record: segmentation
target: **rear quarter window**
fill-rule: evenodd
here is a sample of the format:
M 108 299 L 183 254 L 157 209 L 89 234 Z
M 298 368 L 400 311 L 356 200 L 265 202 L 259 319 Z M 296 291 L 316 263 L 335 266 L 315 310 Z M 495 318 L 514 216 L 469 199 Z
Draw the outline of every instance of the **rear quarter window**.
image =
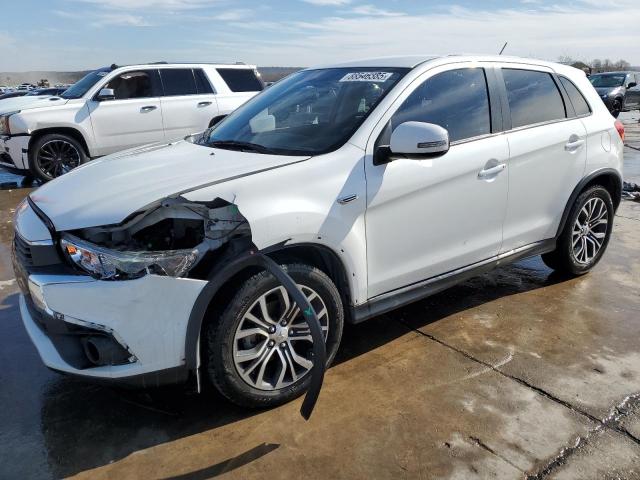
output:
M 572 81 L 565 77 L 560 77 L 560 81 L 565 89 L 568 95 L 577 116 L 589 115 L 591 112 L 591 110 L 588 103 L 580 91 L 575 85 Z
M 566 112 L 563 99 L 553 78 L 549 73 L 529 70 L 503 69 L 502 72 L 506 87 L 512 122 L 512 129 L 566 118 Z
M 228 86 L 232 92 L 248 92 L 261 91 L 263 88 L 263 84 L 257 77 L 254 71 L 255 70 L 243 68 L 242 69 L 236 68 L 235 69 L 229 68 L 218 68 L 217 70 L 220 75 Z
M 196 83 L 198 94 L 210 94 L 214 93 L 211 84 L 208 79 L 206 75 L 202 69 L 194 69 L 193 71 Z

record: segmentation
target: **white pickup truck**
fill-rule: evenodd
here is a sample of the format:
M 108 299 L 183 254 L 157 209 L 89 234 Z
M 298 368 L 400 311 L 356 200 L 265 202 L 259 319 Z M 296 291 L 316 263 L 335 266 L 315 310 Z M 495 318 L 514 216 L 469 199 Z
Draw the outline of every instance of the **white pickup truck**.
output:
M 92 71 L 58 97 L 52 97 L 48 102 L 33 102 L 10 111 L 0 108 L 0 166 L 8 170 L 35 177 L 45 182 L 61 175 L 91 159 L 141 145 L 174 140 L 201 131 L 213 125 L 264 88 L 255 66 L 240 64 L 177 64 L 159 63 L 120 67 L 112 66 Z

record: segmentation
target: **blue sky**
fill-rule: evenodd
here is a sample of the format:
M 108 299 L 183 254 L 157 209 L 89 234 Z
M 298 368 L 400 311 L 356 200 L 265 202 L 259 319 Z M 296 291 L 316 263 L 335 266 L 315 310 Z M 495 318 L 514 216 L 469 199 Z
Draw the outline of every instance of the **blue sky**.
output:
M 556 60 L 560 56 L 590 59 L 596 58 L 625 59 L 640 66 L 640 0 L 577 0 L 570 2 L 539 0 L 491 0 L 482 2 L 459 0 L 444 4 L 425 0 L 276 0 L 271 1 L 193 0 L 22 0 L 7 2 L 0 10 L 0 71 L 85 69 L 113 63 L 130 63 L 161 60 L 192 61 L 243 61 L 264 66 L 298 66 L 375 56 L 429 53 L 496 53 L 505 41 L 509 41 L 508 54 Z

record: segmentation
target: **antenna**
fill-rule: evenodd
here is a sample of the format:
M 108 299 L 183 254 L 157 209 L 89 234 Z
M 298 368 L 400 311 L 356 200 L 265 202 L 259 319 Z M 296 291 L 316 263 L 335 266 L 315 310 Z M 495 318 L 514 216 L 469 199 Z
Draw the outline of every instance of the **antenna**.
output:
M 499 53 L 499 55 L 502 55 L 508 44 L 508 42 L 505 42 L 505 43 Z

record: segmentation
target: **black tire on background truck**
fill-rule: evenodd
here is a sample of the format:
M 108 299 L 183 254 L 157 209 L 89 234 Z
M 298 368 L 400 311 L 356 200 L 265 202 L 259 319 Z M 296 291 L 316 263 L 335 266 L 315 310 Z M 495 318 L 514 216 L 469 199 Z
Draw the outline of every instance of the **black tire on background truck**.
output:
M 82 144 L 73 137 L 65 134 L 55 133 L 50 134 L 46 134 L 36 139 L 31 145 L 29 149 L 29 164 L 30 170 L 33 176 L 43 182 L 47 182 L 79 166 L 89 160 Z
M 581 275 L 587 273 L 599 262 L 607 247 L 613 227 L 614 207 L 610 194 L 605 188 L 599 185 L 594 185 L 579 195 L 572 207 L 563 230 L 558 239 L 556 250 L 542 255 L 542 259 L 547 266 L 561 273 L 574 276 Z
M 208 378 L 216 389 L 232 402 L 245 407 L 273 407 L 287 402 L 301 395 L 307 390 L 311 377 L 309 368 L 312 364 L 312 342 L 307 324 L 302 315 L 279 282 L 269 272 L 260 272 L 246 280 L 216 318 L 209 318 L 202 334 L 203 347 L 202 364 Z M 326 338 L 327 365 L 334 359 L 341 339 L 344 321 L 344 313 L 341 297 L 331 279 L 322 271 L 312 266 L 301 264 L 288 264 L 283 267 L 307 297 L 316 312 Z

